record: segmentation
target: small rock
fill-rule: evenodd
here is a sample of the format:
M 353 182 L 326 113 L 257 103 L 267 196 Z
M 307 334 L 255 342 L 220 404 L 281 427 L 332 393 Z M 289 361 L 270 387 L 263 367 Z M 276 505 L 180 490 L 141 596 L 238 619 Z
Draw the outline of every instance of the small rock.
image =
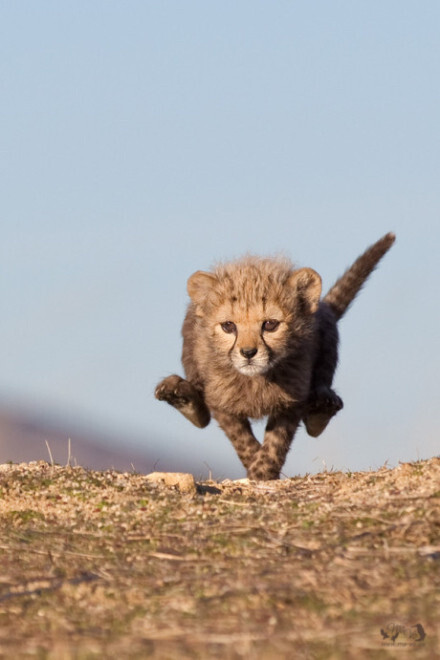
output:
M 162 483 L 167 486 L 177 486 L 181 493 L 196 493 L 196 486 L 193 474 L 185 473 L 154 472 L 146 476 L 147 480 L 153 483 Z

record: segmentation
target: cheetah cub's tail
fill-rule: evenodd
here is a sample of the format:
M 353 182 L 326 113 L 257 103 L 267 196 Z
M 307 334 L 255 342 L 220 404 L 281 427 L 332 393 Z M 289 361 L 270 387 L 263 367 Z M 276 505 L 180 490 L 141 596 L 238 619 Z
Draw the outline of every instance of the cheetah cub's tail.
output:
M 378 263 L 394 243 L 396 236 L 392 233 L 388 233 L 383 237 L 367 249 L 353 264 L 336 282 L 322 300 L 330 306 L 338 320 L 342 317 L 367 279 Z

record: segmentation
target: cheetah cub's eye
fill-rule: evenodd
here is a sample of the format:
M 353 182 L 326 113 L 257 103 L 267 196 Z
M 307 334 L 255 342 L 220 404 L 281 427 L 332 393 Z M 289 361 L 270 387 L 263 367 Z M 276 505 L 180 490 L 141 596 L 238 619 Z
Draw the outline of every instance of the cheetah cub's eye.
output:
M 279 321 L 274 319 L 270 319 L 263 322 L 262 326 L 262 330 L 268 332 L 273 332 L 279 327 L 280 323 Z
M 231 321 L 225 321 L 227 322 L 221 323 L 221 327 L 224 332 L 230 334 L 230 333 L 234 333 L 236 330 L 236 324 Z

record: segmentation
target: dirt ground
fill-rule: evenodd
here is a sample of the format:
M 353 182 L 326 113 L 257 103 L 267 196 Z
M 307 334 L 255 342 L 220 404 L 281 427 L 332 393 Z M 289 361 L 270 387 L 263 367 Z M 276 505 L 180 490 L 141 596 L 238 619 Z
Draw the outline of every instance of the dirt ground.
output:
M 204 659 L 341 658 L 440 657 L 440 457 L 388 469 L 359 473 L 328 472 L 274 482 L 208 482 L 193 484 L 191 475 L 184 481 L 170 477 L 167 484 L 136 474 L 88 471 L 80 467 L 63 467 L 40 463 L 0 465 L 0 658 L 103 658 Z

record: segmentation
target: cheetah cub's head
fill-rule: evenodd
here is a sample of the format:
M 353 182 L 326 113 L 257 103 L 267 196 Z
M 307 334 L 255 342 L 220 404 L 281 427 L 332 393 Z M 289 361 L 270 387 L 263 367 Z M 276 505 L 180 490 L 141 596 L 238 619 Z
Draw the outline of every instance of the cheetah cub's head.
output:
M 268 259 L 256 257 L 246 257 L 240 260 L 218 266 L 213 272 L 198 271 L 189 278 L 187 288 L 206 336 L 208 349 L 212 353 L 207 357 L 217 364 L 231 365 L 240 373 L 250 377 L 263 374 L 275 366 L 307 336 L 313 324 L 313 317 L 318 307 L 321 291 L 321 277 L 311 268 L 294 269 L 290 261 L 279 259 Z

